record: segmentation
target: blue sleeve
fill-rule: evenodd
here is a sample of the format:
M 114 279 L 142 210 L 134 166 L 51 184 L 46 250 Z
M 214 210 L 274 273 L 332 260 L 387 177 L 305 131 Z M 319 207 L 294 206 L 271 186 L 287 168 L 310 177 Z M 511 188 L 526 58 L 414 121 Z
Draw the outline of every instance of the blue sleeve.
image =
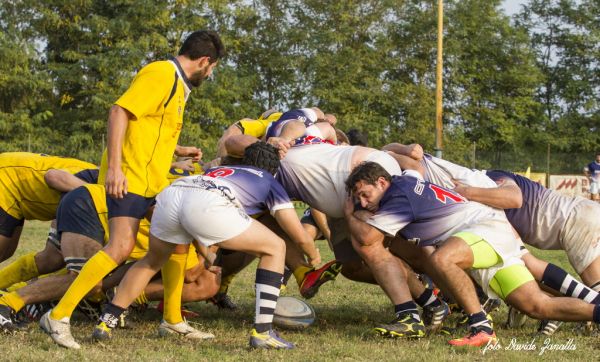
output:
M 273 178 L 271 178 L 271 186 L 269 192 L 265 201 L 267 207 L 272 213 L 280 209 L 295 208 L 291 201 L 287 193 L 279 182 Z

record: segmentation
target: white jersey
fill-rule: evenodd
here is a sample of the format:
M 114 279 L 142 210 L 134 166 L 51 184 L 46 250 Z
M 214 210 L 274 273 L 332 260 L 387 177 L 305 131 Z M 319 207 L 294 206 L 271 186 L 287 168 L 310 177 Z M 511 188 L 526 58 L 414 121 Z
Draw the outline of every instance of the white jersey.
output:
M 425 180 L 438 185 L 452 190 L 455 186 L 451 179 L 454 179 L 465 185 L 486 188 L 494 188 L 498 185 L 483 172 L 478 170 L 472 170 L 445 160 L 426 154 L 421 162 L 425 169 Z
M 321 211 L 330 217 L 339 218 L 344 217 L 343 208 L 345 200 L 348 195 L 345 188 L 345 182 L 352 170 L 352 157 L 358 146 L 339 146 L 323 143 L 309 144 L 292 147 L 281 162 L 276 178 L 283 186 L 291 198 L 304 201 L 311 207 Z M 392 175 L 401 175 L 401 170 L 397 162 L 391 156 L 384 152 L 372 149 L 372 152 L 367 155 L 363 161 L 371 161 L 379 163 Z

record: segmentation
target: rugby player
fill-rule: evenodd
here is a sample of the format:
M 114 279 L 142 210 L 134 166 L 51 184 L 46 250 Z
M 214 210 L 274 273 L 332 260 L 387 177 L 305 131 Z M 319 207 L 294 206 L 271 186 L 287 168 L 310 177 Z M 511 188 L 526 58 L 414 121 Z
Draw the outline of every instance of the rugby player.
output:
M 211 31 L 195 31 L 186 38 L 177 56 L 167 61 L 153 62 L 141 69 L 126 92 L 118 99 L 109 112 L 108 129 L 108 145 L 102 157 L 99 183 L 105 185 L 108 211 L 109 239 L 105 247 L 87 262 L 64 296 L 43 322 L 47 324 L 47 330 L 53 335 L 69 329 L 69 319 L 74 309 L 81 299 L 110 272 L 127 259 L 134 246 L 140 220 L 145 216 L 155 197 L 168 183 L 167 176 L 173 153 L 179 156 L 198 156 L 199 150 L 194 147 L 184 148 L 176 145 L 182 126 L 185 103 L 193 87 L 197 87 L 209 76 L 224 52 L 224 47 L 218 35 Z M 171 274 L 167 270 L 165 280 Z M 170 263 L 165 269 L 172 268 Z
M 346 203 L 345 212 L 351 228 L 369 241 L 383 240 L 386 234 L 393 237 L 400 233 L 406 239 L 426 248 L 438 246 L 429 259 L 431 263 L 431 275 L 441 288 L 450 292 L 469 316 L 470 334 L 463 338 L 451 340 L 449 344 L 456 345 L 482 346 L 496 341 L 495 334 L 477 299 L 472 282 L 464 271 L 468 270 L 489 295 L 497 294 L 509 304 L 536 318 L 577 321 L 593 321 L 600 324 L 600 305 L 590 304 L 575 298 L 552 298 L 542 292 L 520 258 L 520 247 L 502 211 L 477 203 L 469 202 L 458 194 L 421 179 L 418 173 L 412 171 L 411 176 L 393 177 L 377 163 L 367 162 L 358 166 L 347 179 L 346 186 L 371 215 L 358 219 L 354 214 L 354 204 L 351 198 Z
M 119 317 L 131 303 L 152 277 L 168 260 L 177 245 L 188 244 L 194 239 L 207 247 L 215 244 L 226 249 L 252 253 L 261 257 L 256 274 L 256 312 L 255 323 L 250 338 L 250 346 L 256 348 L 290 349 L 294 346 L 280 337 L 272 328 L 272 321 L 283 276 L 285 253 L 285 243 L 264 226 L 248 216 L 269 210 L 282 228 L 299 246 L 312 262 L 320 263 L 320 257 L 313 241 L 300 224 L 293 206 L 283 188 L 269 173 L 275 173 L 279 164 L 277 150 L 268 144 L 257 142 L 246 149 L 243 164 L 263 166 L 262 169 L 249 166 L 227 166 L 208 170 L 205 175 L 182 178 L 174 183 L 158 196 L 151 229 L 150 252 L 130 269 L 122 281 L 112 302 L 108 304 L 92 336 L 96 339 L 105 339 L 109 337 L 111 328 L 115 327 Z M 159 327 L 159 333 L 182 333 L 174 326 L 185 323 L 180 315 L 165 315 Z M 181 282 L 172 289 L 167 286 L 170 279 L 165 279 L 165 303 L 181 304 Z M 212 334 L 197 331 L 193 333 L 202 333 L 208 338 Z M 184 271 L 181 264 L 179 275 Z
M 584 169 L 584 174 L 589 178 L 590 182 L 590 189 L 591 199 L 594 201 L 600 201 L 600 152 L 597 152 L 594 161 L 588 164 Z
M 60 192 L 49 187 L 44 180 L 45 173 L 53 169 L 61 169 L 73 174 L 88 169 L 96 169 L 96 165 L 75 159 L 23 152 L 8 152 L 0 154 L 0 263 L 13 255 L 17 247 L 25 220 L 39 220 L 46 221 L 54 219 L 55 214 L 60 198 Z M 19 259 L 18 264 L 22 266 L 29 266 L 29 269 L 34 269 L 34 254 L 30 253 Z
M 485 174 L 500 185 L 496 188 L 488 189 L 465 185 L 458 182 L 454 190 L 469 200 L 480 202 L 495 207 L 504 209 L 508 219 L 525 243 L 543 250 L 565 250 L 570 263 L 588 288 L 582 285 L 559 267 L 536 258 L 523 247 L 523 260 L 536 279 L 552 289 L 568 296 L 577 297 L 590 302 L 600 303 L 600 244 L 600 205 L 584 198 L 567 196 L 546 188 L 541 185 L 522 176 L 507 171 L 493 170 Z M 555 323 L 545 323 L 546 328 L 540 328 L 544 334 L 552 334 L 559 325 Z

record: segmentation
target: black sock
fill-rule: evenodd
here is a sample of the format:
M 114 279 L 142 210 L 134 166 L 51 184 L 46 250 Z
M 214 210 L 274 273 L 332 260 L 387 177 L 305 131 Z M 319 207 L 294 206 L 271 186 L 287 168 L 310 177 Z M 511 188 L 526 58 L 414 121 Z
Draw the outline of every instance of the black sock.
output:
M 470 329 L 475 329 L 479 331 L 483 331 L 489 334 L 493 334 L 493 330 L 489 320 L 487 318 L 485 312 L 481 311 L 482 312 L 475 313 L 468 316 L 468 323 Z
M 409 301 L 401 304 L 395 305 L 395 311 L 396 317 L 399 317 L 401 314 L 410 313 L 416 320 L 421 321 L 420 316 L 418 310 L 417 304 L 413 301 Z
M 441 301 L 434 295 L 434 293 L 433 289 L 425 289 L 425 290 L 419 297 L 415 299 L 415 301 L 419 306 L 424 307 L 437 307 L 441 305 Z
M 109 303 L 104 306 L 102 316 L 101 314 L 100 321 L 105 323 L 109 328 L 115 328 L 118 324 L 119 318 L 126 310 L 126 308 L 122 308 L 111 303 Z

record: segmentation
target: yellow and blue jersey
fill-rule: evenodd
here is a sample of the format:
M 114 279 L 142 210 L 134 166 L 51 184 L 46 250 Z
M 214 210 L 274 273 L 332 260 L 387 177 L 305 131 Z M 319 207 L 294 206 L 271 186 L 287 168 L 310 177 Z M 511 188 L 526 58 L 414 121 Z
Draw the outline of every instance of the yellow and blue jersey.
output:
M 261 138 L 265 135 L 270 124 L 277 121 L 283 113 L 277 112 L 273 113 L 266 118 L 259 117 L 258 119 L 254 120 L 242 120 L 238 122 L 239 127 L 240 127 L 243 134 L 253 136 L 257 138 Z
M 35 220 L 45 221 L 54 219 L 61 194 L 47 185 L 44 179 L 46 172 L 51 169 L 60 169 L 75 174 L 83 170 L 98 168 L 93 164 L 75 159 L 23 152 L 0 153 L 0 208 L 16 219 Z
M 128 90 L 117 100 L 115 104 L 129 111 L 135 118 L 129 121 L 122 148 L 122 169 L 127 179 L 129 192 L 145 197 L 153 197 L 169 184 L 166 178 L 182 127 L 185 104 L 191 88 L 184 73 L 180 69 L 176 60 L 154 62 L 141 69 L 134 79 Z M 107 153 L 105 149 L 102 160 L 99 182 L 104 185 L 107 167 Z

